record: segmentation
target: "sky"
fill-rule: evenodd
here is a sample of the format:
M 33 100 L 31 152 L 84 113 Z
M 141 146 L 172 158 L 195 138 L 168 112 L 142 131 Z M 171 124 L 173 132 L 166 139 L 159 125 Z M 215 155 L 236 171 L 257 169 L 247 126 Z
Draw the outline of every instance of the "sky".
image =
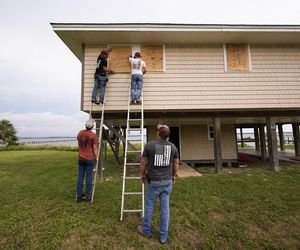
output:
M 49 1 L 37 0 L 0 0 L 0 120 L 7 119 L 14 123 L 20 137 L 47 136 L 75 136 L 79 130 L 84 128 L 84 123 L 88 116 L 80 110 L 81 63 L 65 45 L 53 31 L 50 22 L 63 23 L 157 23 L 214 24 L 300 24 L 300 0 L 243 0 L 208 0 L 187 0 L 183 1 L 171 0 L 132 1 L 116 0 L 105 1 L 101 0 L 53 0 Z

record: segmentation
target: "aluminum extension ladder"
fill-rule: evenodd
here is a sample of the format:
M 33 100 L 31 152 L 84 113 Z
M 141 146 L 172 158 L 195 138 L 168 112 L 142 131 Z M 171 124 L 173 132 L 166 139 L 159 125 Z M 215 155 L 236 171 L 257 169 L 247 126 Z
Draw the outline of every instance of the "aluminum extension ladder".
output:
M 97 156 L 96 163 L 93 170 L 93 176 L 92 189 L 92 193 L 91 202 L 93 202 L 94 198 L 96 182 L 97 180 L 98 170 L 98 166 L 101 159 L 102 139 L 103 132 L 104 114 L 105 106 L 106 96 L 105 94 L 104 100 L 102 105 L 95 104 L 95 105 L 100 107 L 101 111 L 101 118 L 99 119 L 95 119 L 96 126 L 96 132 L 98 135 Z M 92 118 L 92 107 L 94 106 L 93 102 L 90 108 L 90 110 L 89 117 Z M 102 180 L 102 172 L 103 170 L 101 165 L 100 167 L 100 171 L 99 176 L 100 174 L 100 180 Z M 100 125 L 98 128 L 97 125 L 97 121 L 100 121 Z
M 125 153 L 124 157 L 123 180 L 122 190 L 121 213 L 120 219 L 122 222 L 124 213 L 137 212 L 141 212 L 143 218 L 144 216 L 144 184 L 142 183 L 139 175 L 140 171 L 140 165 L 139 161 L 137 162 L 129 162 L 131 157 L 130 156 L 138 154 L 141 157 L 144 147 L 144 120 L 143 97 L 143 92 L 141 98 L 141 104 L 131 104 L 130 99 L 130 90 L 129 92 L 128 108 L 127 119 L 127 127 L 125 132 L 126 134 Z M 142 207 L 137 209 L 125 209 L 124 207 L 125 197 L 135 195 L 141 196 L 142 202 Z M 135 150 L 131 150 L 131 148 L 127 146 L 131 141 L 136 142 L 136 140 L 130 140 L 129 137 L 130 132 L 140 132 L 141 137 L 139 141 L 140 149 Z M 134 192 L 126 190 L 126 181 L 136 182 L 136 181 L 140 183 L 141 187 L 141 191 L 139 192 L 134 191 Z M 137 168 L 136 176 L 127 176 L 127 168 L 133 168 Z

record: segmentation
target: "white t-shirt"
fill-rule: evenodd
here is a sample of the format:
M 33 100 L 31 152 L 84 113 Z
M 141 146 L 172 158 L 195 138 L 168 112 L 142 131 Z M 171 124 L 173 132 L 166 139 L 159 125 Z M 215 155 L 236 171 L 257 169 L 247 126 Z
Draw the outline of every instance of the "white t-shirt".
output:
M 131 74 L 136 74 L 143 75 L 142 69 L 144 68 L 142 67 L 146 67 L 146 65 L 144 61 L 138 58 L 129 58 L 129 60 L 131 64 Z

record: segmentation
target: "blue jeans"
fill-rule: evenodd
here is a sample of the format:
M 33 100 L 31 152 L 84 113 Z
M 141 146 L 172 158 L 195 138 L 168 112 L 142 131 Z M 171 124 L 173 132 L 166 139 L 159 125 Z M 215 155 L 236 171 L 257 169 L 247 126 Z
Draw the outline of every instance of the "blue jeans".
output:
M 142 92 L 143 82 L 143 75 L 136 74 L 132 74 L 134 75 L 131 75 L 131 100 L 140 100 L 141 92 Z
M 152 181 L 147 185 L 146 198 L 145 208 L 145 212 L 142 225 L 144 236 L 148 236 L 152 235 L 151 226 L 152 217 L 154 206 L 155 208 L 156 199 L 159 198 L 160 202 L 160 240 L 163 242 L 167 240 L 168 238 L 169 216 L 169 200 L 170 194 L 172 190 L 172 180 L 164 180 L 160 181 Z
M 100 87 L 100 101 L 103 103 L 106 90 L 106 83 L 107 77 L 105 76 L 95 75 L 94 80 L 94 87 L 92 93 L 92 101 L 96 101 L 97 92 Z
M 83 190 L 83 182 L 85 175 L 86 177 L 86 198 L 89 199 L 91 198 L 92 192 L 92 186 L 93 168 L 96 162 L 93 160 L 78 160 L 78 170 L 77 189 L 77 199 L 78 199 L 82 198 Z

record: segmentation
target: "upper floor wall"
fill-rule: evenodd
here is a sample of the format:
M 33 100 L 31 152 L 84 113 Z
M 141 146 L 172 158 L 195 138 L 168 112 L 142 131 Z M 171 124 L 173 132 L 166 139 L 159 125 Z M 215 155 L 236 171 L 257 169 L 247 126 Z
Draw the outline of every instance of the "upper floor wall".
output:
M 144 107 L 145 111 L 205 110 L 264 109 L 300 108 L 300 46 L 286 45 L 253 45 L 249 46 L 249 70 L 243 71 L 231 71 L 227 69 L 226 51 L 222 45 L 201 45 L 197 46 L 165 45 L 163 53 L 163 71 L 147 72 L 144 77 Z M 129 94 L 130 82 L 130 73 L 118 73 L 110 75 L 107 87 L 106 110 L 111 112 L 126 111 Z M 94 80 L 94 73 L 96 65 L 96 60 L 100 51 L 105 45 L 85 46 L 84 51 L 83 69 L 82 110 L 89 111 L 91 103 L 91 96 Z

